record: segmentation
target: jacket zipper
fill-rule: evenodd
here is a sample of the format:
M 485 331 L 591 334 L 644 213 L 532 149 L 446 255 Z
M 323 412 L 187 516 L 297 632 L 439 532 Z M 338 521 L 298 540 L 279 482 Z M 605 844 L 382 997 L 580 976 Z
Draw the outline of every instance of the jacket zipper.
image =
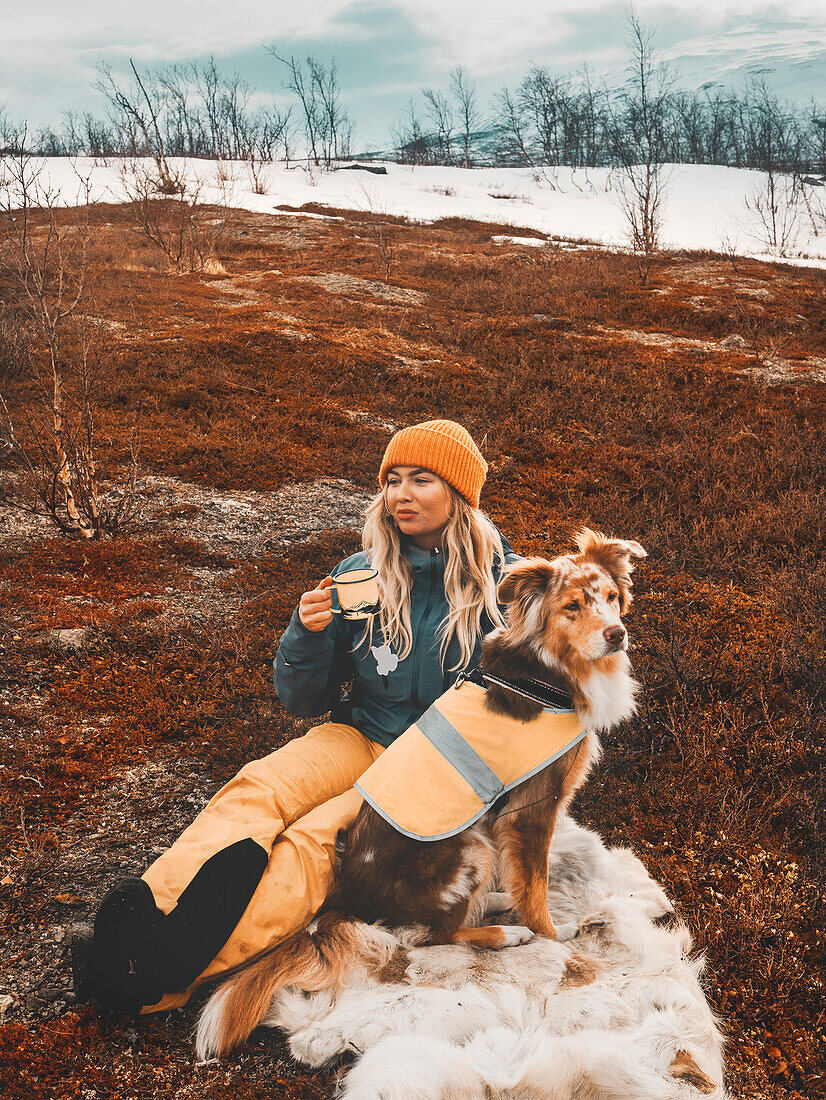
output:
M 428 598 L 414 638 L 413 659 L 411 703 L 416 710 L 419 706 L 419 687 L 420 651 L 419 640 L 428 615 L 432 608 L 436 575 L 436 564 L 438 551 L 434 548 L 431 552 L 430 561 L 430 580 Z

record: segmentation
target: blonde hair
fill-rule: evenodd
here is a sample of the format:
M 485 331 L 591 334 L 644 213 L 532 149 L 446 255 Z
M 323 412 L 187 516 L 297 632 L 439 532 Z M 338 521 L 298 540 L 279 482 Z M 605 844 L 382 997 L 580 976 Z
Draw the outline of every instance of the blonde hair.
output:
M 481 629 L 482 618 L 485 614 L 496 627 L 504 624 L 496 599 L 495 565 L 504 566 L 504 552 L 501 535 L 484 513 L 470 504 L 449 484 L 440 478 L 450 495 L 450 515 L 441 540 L 441 548 L 445 555 L 444 587 L 449 610 L 440 627 L 440 660 L 444 668 L 447 649 L 455 636 L 459 644 L 460 660 L 450 671 L 467 667 L 470 663 Z M 363 547 L 377 571 L 381 605 L 380 623 L 385 643 L 391 644 L 402 661 L 411 653 L 413 640 L 411 622 L 411 592 L 414 572 L 402 549 L 401 533 L 386 504 L 386 489 L 382 489 L 367 507 L 362 539 Z

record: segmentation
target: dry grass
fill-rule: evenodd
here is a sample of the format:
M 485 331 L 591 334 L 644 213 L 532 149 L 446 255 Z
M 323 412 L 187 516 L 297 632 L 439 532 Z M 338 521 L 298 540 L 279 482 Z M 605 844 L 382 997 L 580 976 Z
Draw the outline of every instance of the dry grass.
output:
M 150 470 L 221 489 L 273 490 L 288 482 L 334 475 L 370 488 L 391 425 L 442 415 L 462 420 L 482 443 L 491 468 L 485 505 L 519 551 L 553 555 L 581 523 L 640 540 L 652 556 L 637 581 L 634 660 L 645 686 L 640 715 L 607 744 L 605 759 L 574 811 L 612 841 L 632 845 L 670 892 L 709 960 L 707 991 L 729 1037 L 729 1083 L 736 1094 L 798 1100 L 812 1094 L 822 1040 L 822 812 L 824 532 L 823 391 L 805 365 L 826 352 L 826 299 L 823 273 L 706 257 L 670 255 L 640 288 L 629 257 L 549 248 L 502 252 L 490 243 L 493 233 L 521 231 L 457 221 L 426 227 L 395 223 L 392 285 L 417 295 L 376 296 L 336 292 L 387 275 L 363 214 L 329 222 L 237 213 L 218 253 L 225 275 L 165 275 L 115 207 L 98 211 L 97 251 L 108 272 L 96 303 L 116 364 L 97 430 L 113 440 L 113 458 L 127 460 L 130 423 L 140 417 L 143 462 Z M 3 555 L 0 588 L 0 722 L 5 770 L 0 802 L 9 858 L 25 865 L 21 812 L 34 860 L 45 860 L 75 808 L 125 766 L 167 753 L 199 756 L 218 780 L 303 729 L 274 700 L 269 662 L 298 594 L 355 544 L 352 533 L 332 532 L 285 553 L 234 562 L 162 531 L 105 545 L 44 542 Z M 123 1058 L 122 1025 L 85 1010 L 48 1022 L 6 1023 L 0 1051 L 20 1097 L 75 1096 L 79 1081 L 103 1095 L 172 1095 L 189 1073 L 185 1025 L 174 1020 L 137 1023 L 139 1058 Z M 204 1071 L 202 1096 L 324 1096 L 330 1078 L 298 1073 L 273 1081 L 260 1045 L 224 1072 Z M 163 627 L 159 612 L 193 566 L 221 565 L 227 594 L 242 603 L 229 625 L 198 621 Z M 40 865 L 4 888 L 7 932 L 56 917 L 35 898 Z M 768 356 L 803 364 L 796 382 L 771 386 L 740 371 Z M 91 639 L 80 653 L 54 655 L 42 630 L 86 625 Z M 623 330 L 678 338 L 670 347 L 625 336 Z M 19 379 L 10 405 L 19 411 L 34 398 Z M 734 331 L 745 337 L 746 351 L 719 346 Z

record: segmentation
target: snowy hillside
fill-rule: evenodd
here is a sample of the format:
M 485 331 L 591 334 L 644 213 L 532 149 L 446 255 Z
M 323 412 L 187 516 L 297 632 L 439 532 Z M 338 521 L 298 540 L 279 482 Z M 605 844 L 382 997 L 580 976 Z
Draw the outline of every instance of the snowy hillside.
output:
M 455 216 L 508 226 L 532 231 L 554 240 L 599 244 L 615 248 L 628 246 L 615 169 L 548 169 L 539 177 L 530 169 L 417 167 L 388 164 L 386 176 L 360 171 L 324 171 L 274 163 L 261 172 L 266 194 L 254 194 L 247 165 L 240 163 L 222 164 L 223 184 L 214 162 L 192 161 L 184 167 L 189 180 L 200 185 L 201 202 L 219 202 L 257 212 L 278 213 L 278 206 L 300 207 L 309 203 L 429 221 Z M 704 165 L 667 166 L 668 185 L 664 207 L 662 245 L 667 248 L 729 250 L 763 259 L 777 259 L 780 251 L 771 248 L 752 201 L 764 185 L 765 177 L 757 171 Z M 119 203 L 126 198 L 118 160 L 102 165 L 90 160 L 51 159 L 44 160 L 41 181 L 58 191 L 62 203 L 72 206 L 82 200 L 81 178 L 89 178 L 94 200 Z M 826 267 L 826 187 L 813 183 L 807 204 L 799 204 L 782 258 L 787 261 Z

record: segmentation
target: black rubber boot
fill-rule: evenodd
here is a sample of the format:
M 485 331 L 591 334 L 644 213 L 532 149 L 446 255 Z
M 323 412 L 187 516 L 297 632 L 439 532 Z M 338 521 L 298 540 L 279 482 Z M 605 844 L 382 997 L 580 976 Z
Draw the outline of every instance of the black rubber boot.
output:
M 268 863 L 266 850 L 251 839 L 238 842 L 212 856 L 199 869 L 168 916 L 158 908 L 147 882 L 136 878 L 123 879 L 106 894 L 95 917 L 94 930 L 80 925 L 73 935 L 71 949 L 76 998 L 80 1002 L 94 999 L 105 1009 L 133 1012 L 158 1003 L 164 994 L 186 990 L 218 954 L 231 935 L 248 904 Z
M 128 878 L 117 884 L 105 896 L 95 916 L 93 942 L 84 949 L 78 945 L 78 956 L 85 955 L 86 987 L 89 994 L 107 1009 L 135 1012 L 160 1000 L 164 992 L 164 935 L 165 915 L 157 906 L 149 886 L 142 879 Z

